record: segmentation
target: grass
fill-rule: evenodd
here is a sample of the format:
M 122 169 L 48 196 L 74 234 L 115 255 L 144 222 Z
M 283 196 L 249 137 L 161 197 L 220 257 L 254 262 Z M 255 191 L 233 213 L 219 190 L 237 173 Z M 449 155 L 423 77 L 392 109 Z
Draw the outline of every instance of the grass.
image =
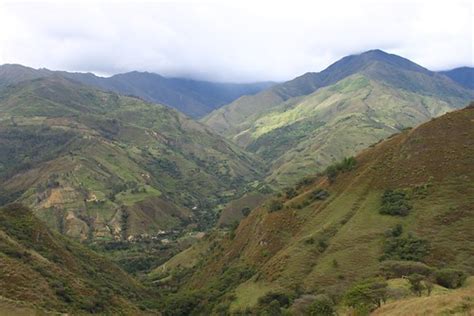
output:
M 248 217 L 242 220 L 233 237 L 205 257 L 214 259 L 207 260 L 191 279 L 190 284 L 213 278 L 214 271 L 222 266 L 230 266 L 244 262 L 256 268 L 259 282 L 299 293 L 308 294 L 326 292 L 340 300 L 345 290 L 355 282 L 378 275 L 384 242 L 389 238 L 387 232 L 400 223 L 403 228 L 403 237 L 413 234 L 417 238 L 429 241 L 428 254 L 419 257 L 422 262 L 436 268 L 448 267 L 462 269 L 472 276 L 474 252 L 473 236 L 474 204 L 474 171 L 471 167 L 474 162 L 473 124 L 474 112 L 472 108 L 451 113 L 413 129 L 405 131 L 360 153 L 356 158 L 357 163 L 354 169 L 340 174 L 330 183 L 325 176 L 318 177 L 312 183 L 297 189 L 296 197 L 271 197 L 280 199 L 283 203 L 283 209 L 269 213 L 265 205 L 252 211 Z M 412 206 L 411 212 L 405 217 L 380 214 L 384 191 L 389 190 L 404 190 Z M 317 188 L 329 191 L 328 199 L 321 201 L 316 201 L 302 208 L 292 207 L 300 204 Z M 443 290 L 437 288 L 432 297 L 437 296 Z M 234 301 L 240 300 L 238 292 Z
M 406 315 L 470 315 L 474 310 L 474 277 L 470 277 L 467 281 L 465 286 L 456 290 L 448 290 L 437 287 L 430 296 L 416 297 L 412 297 L 392 302 L 388 302 L 374 312 L 373 315 L 387 315 L 389 316 Z
M 246 282 L 239 285 L 234 291 L 235 299 L 229 307 L 229 311 L 232 313 L 236 313 L 240 311 L 244 311 L 245 309 L 254 307 L 258 304 L 258 299 L 262 297 L 269 292 L 274 291 L 278 289 L 275 285 L 256 282 L 250 280 Z

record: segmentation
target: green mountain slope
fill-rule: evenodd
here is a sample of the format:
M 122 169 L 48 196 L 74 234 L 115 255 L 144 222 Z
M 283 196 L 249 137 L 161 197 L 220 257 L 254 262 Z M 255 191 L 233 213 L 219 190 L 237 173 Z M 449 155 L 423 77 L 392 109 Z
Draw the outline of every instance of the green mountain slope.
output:
M 472 67 L 459 67 L 461 68 L 456 68 L 451 70 L 445 71 L 441 71 L 440 73 L 450 78 L 454 81 L 465 87 L 465 88 L 474 89 L 474 68 Z
M 320 171 L 332 162 L 354 154 L 360 150 L 404 128 L 413 126 L 466 104 L 474 95 L 472 91 L 463 88 L 444 76 L 427 70 L 403 58 L 378 51 L 370 51 L 364 54 L 345 57 L 318 74 L 307 74 L 292 81 L 275 86 L 256 95 L 242 98 L 211 113 L 203 121 L 215 130 L 232 139 L 245 148 L 258 154 L 271 164 L 271 172 L 267 180 L 277 185 L 282 186 L 292 184 L 302 176 Z M 292 92 L 282 97 L 275 97 L 288 90 Z M 302 87 L 296 93 L 292 86 Z M 310 82 L 312 88 L 308 88 Z
M 22 315 L 31 315 L 23 309 L 29 309 L 32 315 L 36 315 L 35 310 L 40 315 L 41 310 L 78 314 L 88 314 L 92 313 L 109 314 L 134 315 L 140 314 L 140 310 L 136 303 L 150 296 L 141 285 L 112 263 L 82 246 L 56 233 L 52 232 L 27 209 L 23 206 L 14 204 L 0 209 L 0 284 L 0 314 L 5 315 L 13 315 L 17 312 Z
M 93 87 L 126 95 L 131 95 L 139 97 L 150 102 L 167 105 L 180 111 L 192 117 L 201 117 L 209 113 L 213 110 L 238 98 L 243 95 L 249 95 L 254 94 L 273 85 L 273 82 L 264 82 L 237 84 L 233 83 L 220 83 L 180 78 L 168 78 L 152 73 L 135 71 L 116 75 L 109 77 L 98 77 L 91 73 L 74 73 L 62 71 L 51 71 L 47 69 L 35 69 L 19 65 L 7 64 L 0 66 L 0 88 L 23 81 L 54 76 L 61 76 Z
M 221 204 L 244 193 L 246 184 L 257 179 L 261 173 L 261 164 L 236 146 L 216 135 L 204 126 L 189 119 L 170 108 L 89 88 L 60 77 L 52 77 L 21 83 L 4 90 L 0 97 L 0 176 L 2 180 L 1 195 L 3 202 L 18 200 L 30 206 L 36 214 L 50 225 L 69 235 L 82 238 L 127 238 L 132 235 L 157 232 L 189 224 L 209 225 Z
M 351 170 L 341 171 L 329 180 L 324 176 L 305 181 L 293 190 L 271 199 L 263 206 L 252 211 L 248 217 L 242 220 L 238 228 L 227 236 L 203 241 L 209 245 L 197 258 L 203 258 L 190 270 L 191 278 L 175 277 L 176 282 L 182 281 L 182 288 L 174 298 L 180 302 L 186 296 L 193 312 L 227 310 L 242 311 L 260 304 L 270 309 L 288 304 L 284 297 L 292 303 L 311 295 L 327 294 L 341 306 L 347 303 L 342 296 L 355 282 L 378 275 L 394 259 L 400 267 L 418 260 L 434 269 L 455 268 L 474 275 L 474 232 L 472 228 L 474 224 L 474 105 L 468 108 L 449 113 L 411 130 L 406 131 L 368 149 L 356 157 L 356 166 Z M 389 299 L 401 298 L 394 288 L 387 293 Z M 199 293 L 209 293 L 207 297 L 212 303 L 200 304 L 206 297 L 199 297 Z M 405 216 L 391 215 L 402 209 Z M 388 273 L 401 273 L 386 269 L 384 275 L 390 277 Z M 192 300 L 193 294 L 200 299 Z M 273 299 L 279 302 L 269 304 Z

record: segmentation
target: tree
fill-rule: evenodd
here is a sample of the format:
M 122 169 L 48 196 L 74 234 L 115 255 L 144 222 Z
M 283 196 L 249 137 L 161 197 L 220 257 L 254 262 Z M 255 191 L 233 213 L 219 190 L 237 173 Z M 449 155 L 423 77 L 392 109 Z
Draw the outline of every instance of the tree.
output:
M 447 268 L 449 269 L 442 269 L 435 272 L 435 276 L 436 282 L 440 285 L 444 287 L 453 289 L 462 286 L 465 281 L 467 277 L 466 273 L 464 271 L 456 269 L 451 269 Z
M 376 308 L 381 306 L 382 302 L 385 302 L 387 297 L 387 287 L 388 285 L 384 279 L 368 279 L 356 284 L 348 290 L 345 295 L 344 300 L 347 306 L 349 306 L 359 311 L 370 311 Z
M 316 297 L 314 301 L 314 302 L 310 304 L 307 311 L 307 315 L 314 316 L 330 316 L 335 315 L 334 303 L 331 300 L 327 295 L 322 294 L 317 296 Z
M 424 282 L 424 285 L 427 291 L 427 296 L 430 296 L 432 291 L 434 287 L 434 285 L 431 280 L 426 279 Z
M 414 273 L 407 277 L 410 284 L 410 290 L 415 294 L 418 296 L 422 296 L 422 292 L 425 288 L 422 282 L 424 280 L 424 276 L 419 274 Z
M 270 212 L 274 212 L 282 209 L 283 207 L 283 203 L 280 201 L 275 199 L 270 201 L 268 208 Z

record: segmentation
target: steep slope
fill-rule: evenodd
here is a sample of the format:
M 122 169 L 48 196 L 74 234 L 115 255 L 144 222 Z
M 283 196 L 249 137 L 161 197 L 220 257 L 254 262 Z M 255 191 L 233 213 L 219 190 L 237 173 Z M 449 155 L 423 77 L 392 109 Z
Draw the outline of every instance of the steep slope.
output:
M 261 173 L 261 164 L 240 149 L 214 134 L 210 130 L 167 107 L 148 103 L 138 99 L 95 90 L 60 77 L 51 77 L 21 83 L 4 90 L 0 97 L 0 143 L 2 147 L 0 158 L 1 196 L 4 202 L 19 200 L 30 206 L 40 218 L 64 233 L 81 238 L 127 238 L 132 235 L 157 232 L 188 224 L 210 225 L 219 205 L 245 192 L 247 183 L 256 180 Z
M 465 87 L 465 88 L 474 89 L 474 68 L 470 67 L 462 67 L 454 69 L 447 71 L 441 71 L 440 73 L 450 78 L 454 81 Z
M 258 303 L 258 298 L 272 292 L 285 293 L 293 298 L 307 294 L 327 293 L 340 302 L 342 294 L 356 281 L 378 275 L 379 269 L 387 260 L 420 261 L 434 268 L 459 268 L 472 275 L 474 264 L 474 167 L 474 104 L 465 109 L 449 113 L 411 130 L 406 131 L 368 149 L 357 156 L 355 168 L 332 177 L 330 181 L 324 176 L 301 182 L 295 189 L 272 199 L 263 206 L 253 210 L 227 238 L 207 242 L 211 244 L 194 269 L 193 276 L 184 282 L 182 294 L 216 288 L 221 277 L 244 269 L 249 273 L 236 275 L 231 286 L 223 288 L 223 293 L 211 297 L 218 305 L 208 305 L 237 311 Z M 384 206 L 383 197 L 398 192 L 398 201 L 388 205 L 394 209 L 407 204 L 405 216 L 381 214 Z M 195 302 L 194 308 L 199 311 L 203 306 Z
M 57 75 L 74 80 L 93 87 L 126 95 L 131 95 L 139 97 L 150 102 L 167 105 L 180 111 L 192 117 L 201 117 L 225 104 L 229 103 L 241 96 L 254 94 L 274 84 L 270 82 L 261 82 L 244 84 L 220 83 L 179 78 L 166 78 L 157 74 L 137 71 L 116 75 L 107 78 L 96 76 L 90 73 L 75 73 L 60 71 L 52 71 L 45 69 L 35 69 L 19 65 L 7 64 L 0 66 L 0 87 L 24 81 Z
M 430 71 L 403 58 L 376 50 L 343 58 L 320 73 L 308 74 L 289 82 L 275 86 L 256 95 L 242 98 L 211 113 L 203 121 L 217 131 L 232 139 L 245 148 L 258 154 L 272 165 L 268 180 L 279 186 L 291 185 L 302 176 L 320 171 L 330 163 L 351 155 L 377 141 L 393 133 L 426 121 L 453 109 L 459 108 L 474 98 L 474 92 L 463 88 L 444 76 Z M 284 89 L 292 91 L 279 99 Z M 303 88 L 297 92 L 288 86 L 295 86 Z M 308 81 L 312 83 L 312 88 L 308 88 Z
M 98 313 L 107 314 L 135 315 L 140 313 L 137 303 L 149 296 L 143 287 L 116 266 L 104 258 L 56 233 L 52 232 L 27 209 L 20 205 L 13 204 L 0 209 L 0 278 L 0 313 L 7 315 L 15 315 L 16 306 L 24 306 L 19 312 L 27 314 L 24 308 L 31 310 L 45 310 L 65 313 L 82 314 Z M 15 302 L 23 303 L 28 305 L 22 305 Z

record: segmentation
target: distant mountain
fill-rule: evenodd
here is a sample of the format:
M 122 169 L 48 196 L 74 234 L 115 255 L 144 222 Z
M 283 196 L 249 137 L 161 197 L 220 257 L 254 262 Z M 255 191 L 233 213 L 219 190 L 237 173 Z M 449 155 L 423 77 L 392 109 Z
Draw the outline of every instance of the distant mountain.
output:
M 211 225 L 221 204 L 244 193 L 247 184 L 261 177 L 263 164 L 206 127 L 167 107 L 91 88 L 61 76 L 49 76 L 8 86 L 0 92 L 0 204 L 16 200 L 28 205 L 37 215 L 52 227 L 68 235 L 83 239 L 107 238 L 124 239 L 146 233 L 151 234 L 188 225 Z
M 59 75 L 103 90 L 116 92 L 125 95 L 131 95 L 139 97 L 147 101 L 167 105 L 176 109 L 192 117 L 201 117 L 215 109 L 236 99 L 243 95 L 251 95 L 271 86 L 272 82 L 261 82 L 244 84 L 224 83 L 218 83 L 180 78 L 166 78 L 157 74 L 137 71 L 116 75 L 106 78 L 96 76 L 90 73 L 75 73 L 60 71 L 52 71 L 45 69 L 35 69 L 19 65 L 5 64 L 0 67 L 0 87 L 23 81 L 55 75 Z
M 454 81 L 465 87 L 470 89 L 474 89 L 474 68 L 470 67 L 462 67 L 458 68 L 446 71 L 441 71 L 440 73 L 450 78 Z
M 65 237 L 48 229 L 43 222 L 36 218 L 31 211 L 20 205 L 10 205 L 0 209 L 0 281 L 0 315 L 53 315 L 52 311 L 64 314 L 122 314 L 135 315 L 143 313 L 138 306 L 139 301 L 149 297 L 145 288 L 110 261 L 88 249 L 84 246 L 69 240 Z
M 436 269 L 458 269 L 443 272 L 474 274 L 474 150 L 474 104 L 467 108 L 451 112 L 412 129 L 404 131 L 363 151 L 353 159 L 340 163 L 329 173 L 304 179 L 296 186 L 285 190 L 250 212 L 237 228 L 226 236 L 210 238 L 179 254 L 153 272 L 150 277 L 166 280 L 166 286 L 181 285 L 165 311 L 172 311 L 178 306 L 188 306 L 188 314 L 211 314 L 218 310 L 222 313 L 277 314 L 284 310 L 301 310 L 294 315 L 307 315 L 300 309 L 305 309 L 321 295 L 343 315 L 351 312 L 346 305 L 365 304 L 362 314 L 377 307 L 377 302 L 364 302 L 364 296 L 373 293 L 364 290 L 380 289 L 381 284 L 387 287 L 383 301 L 387 301 L 387 308 L 399 311 L 395 302 L 406 297 L 418 297 L 411 293 L 407 276 L 416 273 L 423 274 L 423 279 L 438 282 Z M 440 301 L 425 311 L 430 314 L 441 314 L 447 307 L 440 295 Z M 456 293 L 434 284 L 435 291 L 441 294 Z M 472 295 L 473 285 L 471 281 L 468 292 L 462 287 L 459 294 Z M 436 301 L 437 294 L 428 298 L 423 290 L 424 300 Z M 450 303 L 450 308 L 463 303 L 459 301 Z M 174 277 L 176 271 L 188 278 Z M 411 310 L 403 309 L 405 314 L 411 314 Z M 346 295 L 352 287 L 352 296 Z M 442 282 L 443 286 L 456 287 Z
M 319 73 L 309 73 L 287 82 L 276 85 L 253 96 L 243 96 L 230 104 L 214 111 L 202 120 L 206 124 L 221 134 L 233 140 L 243 147 L 258 154 L 270 164 L 271 170 L 267 180 L 280 186 L 290 185 L 305 175 L 320 171 L 333 162 L 349 156 L 387 136 L 408 127 L 414 126 L 452 110 L 464 106 L 474 98 L 474 92 L 459 85 L 444 75 L 432 72 L 404 58 L 378 50 L 373 50 L 362 54 L 345 57 Z

